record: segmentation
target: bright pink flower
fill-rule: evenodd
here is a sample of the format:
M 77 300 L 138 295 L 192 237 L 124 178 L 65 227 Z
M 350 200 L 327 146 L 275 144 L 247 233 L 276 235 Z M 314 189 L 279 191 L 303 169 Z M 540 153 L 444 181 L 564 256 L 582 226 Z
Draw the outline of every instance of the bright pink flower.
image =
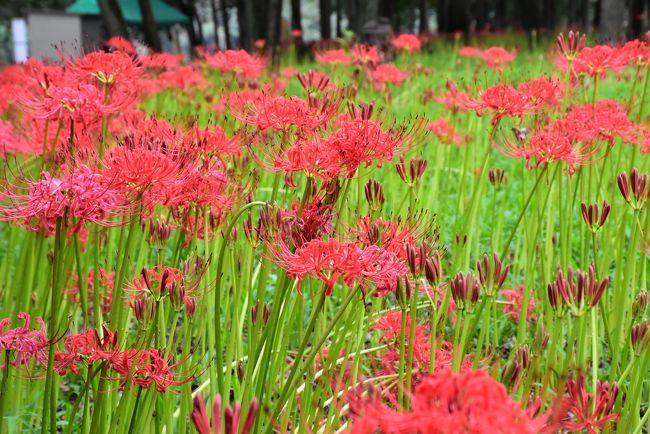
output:
M 636 126 L 631 122 L 625 109 L 621 104 L 613 100 L 598 100 L 594 106 L 590 104 L 579 105 L 572 108 L 566 115 L 565 123 L 562 128 L 567 131 L 572 139 L 584 142 L 604 141 L 612 145 L 616 137 L 620 137 L 624 142 L 635 143 L 635 136 Z
M 573 62 L 573 69 L 576 74 L 584 73 L 592 77 L 596 77 L 605 78 L 609 69 L 615 72 L 619 71 L 626 65 L 627 60 L 618 49 L 607 45 L 599 45 L 592 47 L 586 47 L 577 54 Z
M 81 80 L 95 79 L 102 86 L 107 86 L 112 88 L 116 86 L 128 89 L 134 89 L 138 80 L 142 73 L 142 69 L 134 60 L 130 55 L 120 51 L 110 52 L 96 51 L 87 54 L 75 60 L 64 58 L 64 63 L 71 73 L 75 75 Z
M 125 53 L 130 55 L 135 54 L 136 50 L 132 43 L 129 40 L 119 36 L 113 36 L 104 42 L 105 46 Z
M 476 47 L 468 46 L 464 46 L 466 47 L 461 47 L 459 50 L 459 55 L 465 57 L 481 57 L 483 52 L 482 50 Z
M 29 314 L 22 312 L 17 315 L 19 319 L 23 321 L 25 325 L 8 330 L 3 329 L 11 323 L 11 319 L 7 318 L 0 320 L 0 349 L 11 352 L 15 355 L 15 359 L 11 364 L 14 366 L 28 365 L 34 359 L 43 366 L 47 365 L 47 358 L 46 349 L 49 344 L 45 330 L 45 324 L 41 318 L 37 318 L 36 321 L 40 325 L 40 329 L 34 330 L 31 329 L 31 319 Z
M 220 51 L 206 57 L 206 61 L 207 65 L 222 72 L 232 72 L 237 76 L 247 79 L 255 79 L 260 76 L 265 67 L 265 59 L 250 54 L 243 50 L 227 50 L 225 51 Z
M 646 42 L 636 39 L 627 42 L 623 47 L 619 48 L 620 56 L 627 61 L 627 63 L 638 66 L 643 66 L 647 64 L 650 59 L 650 48 Z
M 504 297 L 507 304 L 503 304 L 502 307 L 503 312 L 511 318 L 515 322 L 519 321 L 523 300 L 523 295 L 524 287 L 522 285 L 512 289 L 506 289 L 499 291 L 499 294 Z M 532 293 L 528 300 L 527 313 L 527 321 L 535 321 L 538 317 L 534 314 L 535 302 Z
M 402 50 L 407 52 L 412 53 L 420 51 L 421 47 L 421 42 L 419 38 L 415 35 L 411 34 L 400 34 L 399 36 L 395 37 L 391 40 L 392 45 L 398 50 Z
M 481 93 L 478 101 L 470 101 L 465 107 L 475 111 L 480 116 L 484 110 L 488 109 L 493 112 L 491 123 L 495 127 L 503 117 L 517 117 L 521 119 L 524 115 L 534 113 L 540 106 L 540 101 L 534 99 L 510 86 L 503 84 L 499 84 L 490 87 Z
M 437 120 L 426 124 L 425 128 L 436 136 L 439 141 L 444 144 L 454 144 L 459 145 L 463 143 L 466 139 L 461 135 L 455 132 L 454 128 L 447 119 L 442 117 Z
M 518 90 L 533 99 L 538 101 L 547 106 L 556 106 L 560 104 L 563 96 L 563 87 L 559 80 L 554 77 L 549 78 L 543 77 L 542 77 L 524 82 L 518 86 Z
M 399 86 L 402 82 L 408 78 L 408 74 L 398 68 L 393 64 L 381 64 L 374 68 L 368 69 L 368 74 L 373 81 L 377 89 L 381 90 L 385 88 L 386 83 L 391 83 Z
M 158 392 L 165 393 L 170 386 L 175 386 L 180 385 L 192 380 L 192 377 L 181 380 L 177 380 L 175 374 L 171 371 L 179 365 L 170 363 L 157 349 L 149 348 L 138 353 L 137 358 L 133 360 L 133 368 L 132 372 L 128 372 L 123 379 L 125 382 L 129 377 L 134 384 L 147 388 L 153 383 Z
M 380 60 L 379 52 L 377 51 L 376 47 L 363 44 L 359 44 L 361 45 L 356 45 L 352 48 L 350 53 L 352 57 L 354 63 L 360 65 L 375 65 L 379 64 Z
M 343 65 L 347 65 L 351 63 L 351 59 L 344 50 L 340 49 L 334 50 L 329 50 L 321 52 L 316 52 L 314 55 L 317 62 L 321 64 L 328 65 L 335 65 L 339 64 Z
M 515 58 L 516 54 L 508 51 L 501 47 L 491 47 L 481 53 L 481 56 L 483 60 L 489 68 L 497 70 L 502 70 L 510 64 Z

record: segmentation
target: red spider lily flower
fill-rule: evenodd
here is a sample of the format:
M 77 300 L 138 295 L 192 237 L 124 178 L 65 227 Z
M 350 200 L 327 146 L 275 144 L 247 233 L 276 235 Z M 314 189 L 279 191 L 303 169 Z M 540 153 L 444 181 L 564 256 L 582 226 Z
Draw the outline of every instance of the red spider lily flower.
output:
M 501 305 L 502 311 L 512 319 L 513 321 L 518 323 L 520 317 L 523 300 L 524 285 L 521 285 L 513 289 L 505 289 L 498 292 L 504 299 L 506 303 Z M 537 316 L 534 312 L 536 304 L 532 292 L 528 302 L 527 311 L 527 315 L 526 317 L 528 321 L 537 321 Z
M 218 156 L 222 157 L 225 155 L 240 155 L 240 142 L 239 137 L 228 137 L 223 127 L 216 125 L 211 125 L 205 128 L 196 128 L 192 130 L 189 138 L 197 143 L 202 150 L 209 152 L 215 152 Z
M 368 74 L 374 83 L 376 90 L 383 90 L 388 82 L 398 86 L 408 78 L 408 74 L 402 71 L 393 64 L 381 64 L 374 68 L 368 68 Z
M 308 276 L 312 275 L 326 283 L 325 294 L 330 295 L 337 280 L 341 278 L 347 287 L 352 288 L 356 282 L 364 289 L 370 285 L 375 286 L 380 294 L 395 289 L 397 278 L 406 275 L 407 270 L 404 264 L 393 254 L 384 249 L 374 246 L 362 250 L 353 243 L 343 243 L 333 239 L 325 241 L 318 239 L 314 239 L 292 252 L 282 242 L 274 251 L 274 260 L 286 271 L 289 276 L 298 280 L 298 286 Z
M 400 35 L 391 39 L 391 43 L 395 49 L 405 51 L 409 53 L 419 52 L 422 44 L 419 38 L 415 35 L 411 34 L 400 34 Z
M 351 233 L 356 236 L 359 244 L 363 246 L 377 245 L 395 254 L 401 259 L 405 261 L 407 258 L 406 246 L 416 244 L 416 239 L 419 239 L 423 236 L 421 228 L 416 225 L 409 226 L 399 221 L 386 220 L 382 218 L 372 220 L 367 216 L 361 218 L 358 222 L 356 228 L 350 228 Z
M 446 108 L 454 113 L 461 111 L 468 110 L 467 106 L 471 103 L 469 96 L 465 93 L 460 91 L 457 87 L 454 82 L 448 80 L 446 83 L 447 93 L 443 96 L 439 97 L 435 97 L 435 100 L 445 105 Z
M 302 30 L 298 29 L 292 29 L 291 32 L 292 37 L 296 39 L 297 39 L 301 38 L 303 33 Z
M 323 92 L 328 91 L 332 91 L 336 89 L 336 86 L 331 81 L 328 75 L 318 70 L 310 70 L 308 73 L 298 74 L 296 76 L 303 89 L 309 94 L 319 91 Z
M 132 288 L 127 289 L 131 294 L 129 305 L 136 311 L 143 306 L 138 306 L 138 302 L 151 300 L 155 301 L 159 301 L 165 298 L 169 298 L 173 306 L 178 310 L 182 304 L 188 305 L 195 294 L 204 272 L 203 268 L 196 270 L 196 275 L 191 279 L 186 279 L 181 270 L 167 266 L 156 266 L 152 269 L 143 269 L 140 275 L 132 280 Z
M 631 143 L 635 143 L 636 139 L 636 126 L 629 120 L 628 115 L 624 107 L 614 100 L 599 100 L 595 105 L 585 104 L 574 107 L 566 114 L 565 125 L 558 123 L 555 125 L 560 128 L 564 128 L 570 135 L 575 140 L 586 142 L 601 140 L 605 141 L 610 145 L 612 145 L 616 137 L 620 137 L 624 142 Z
M 250 401 L 248 411 L 240 430 L 239 428 L 241 416 L 241 405 L 237 402 L 234 407 L 226 406 L 225 413 L 225 421 L 222 420 L 222 403 L 220 395 L 216 395 L 213 402 L 212 422 L 211 424 L 205 406 L 203 396 L 199 393 L 194 398 L 194 407 L 191 415 L 192 421 L 196 429 L 199 434 L 222 434 L 222 425 L 225 429 L 224 434 L 251 434 L 259 409 L 259 402 L 255 397 Z
M 132 371 L 127 373 L 122 372 L 124 383 L 128 377 L 135 384 L 147 388 L 153 384 L 158 392 L 165 393 L 170 386 L 175 386 L 187 383 L 194 378 L 190 377 L 178 381 L 176 375 L 171 371 L 181 363 L 170 364 L 168 360 L 163 357 L 157 349 L 150 348 L 139 352 L 137 356 L 133 361 Z
M 498 70 L 502 70 L 506 68 L 515 58 L 516 54 L 508 51 L 501 47 L 490 47 L 481 53 L 481 57 L 488 67 L 492 69 Z
M 313 176 L 319 177 L 326 181 L 336 177 L 342 172 L 343 168 L 342 162 L 336 150 L 331 147 L 326 139 L 318 137 L 308 140 L 299 140 L 283 154 L 276 156 L 269 170 L 278 171 L 283 171 L 290 175 L 295 172 L 304 172 Z
M 328 50 L 320 52 L 315 52 L 314 55 L 317 62 L 324 65 L 349 65 L 352 61 L 345 51 L 341 49 L 336 49 L 334 50 Z
M 158 78 L 158 82 L 164 87 L 181 89 L 204 88 L 207 86 L 207 82 L 200 72 L 196 70 L 193 66 L 183 66 L 176 69 L 162 72 Z
M 124 195 L 134 202 L 142 202 L 151 213 L 155 204 L 167 205 L 175 203 L 176 199 L 185 193 L 184 188 L 186 184 L 197 172 L 193 150 L 170 143 L 166 143 L 159 138 L 152 138 L 146 133 L 142 136 L 128 136 L 121 145 L 113 148 L 106 155 L 102 172 L 103 181 L 106 185 L 119 190 Z
M 444 144 L 454 144 L 459 145 L 463 144 L 467 139 L 463 136 L 455 132 L 452 124 L 445 118 L 441 117 L 435 121 L 427 123 L 425 127 L 427 130 L 434 134 L 439 141 Z
M 297 75 L 299 72 L 297 68 L 290 66 L 288 66 L 281 69 L 281 75 L 285 78 L 291 78 Z
M 586 74 L 592 77 L 606 78 L 608 69 L 614 72 L 620 71 L 626 65 L 627 60 L 618 49 L 607 45 L 598 45 L 593 47 L 587 47 L 583 49 L 578 53 L 573 61 L 573 70 L 575 74 Z
M 464 46 L 466 47 L 461 47 L 458 52 L 460 56 L 467 57 L 482 57 L 482 50 L 476 47 L 468 46 Z
M 500 433 L 537 433 L 543 430 L 545 425 L 544 418 L 530 416 L 517 401 L 508 396 L 506 388 L 483 371 L 473 371 L 469 369 L 456 374 L 447 369 L 441 369 L 432 375 L 424 378 L 416 387 L 411 398 L 411 409 L 399 411 L 389 407 L 376 398 L 356 407 L 350 434 L 390 433 L 403 434 L 418 432 L 435 434 L 463 432 L 471 433 L 492 432 L 497 426 Z
M 0 321 L 0 349 L 14 353 L 16 359 L 10 364 L 17 367 L 22 365 L 27 366 L 34 359 L 43 366 L 47 365 L 47 359 L 46 348 L 50 345 L 45 330 L 45 325 L 43 321 L 40 317 L 35 320 L 40 325 L 40 329 L 34 330 L 31 329 L 31 318 L 28 313 L 22 312 L 17 315 L 19 319 L 23 321 L 25 325 L 7 330 L 3 329 L 11 323 L 11 318 L 5 318 Z
M 321 195 L 314 197 L 300 209 L 300 204 L 296 201 L 289 212 L 282 210 L 278 218 L 280 227 L 280 231 L 279 235 L 287 244 L 297 247 L 301 247 L 310 241 L 325 236 L 330 235 L 333 229 L 332 220 L 332 205 L 325 203 Z
M 15 128 L 11 123 L 0 120 L 0 153 L 7 154 L 16 154 L 37 155 L 42 152 L 42 145 L 37 144 L 28 138 L 21 135 L 19 130 Z
M 135 54 L 136 50 L 131 41 L 119 36 L 113 36 L 104 42 L 104 45 L 109 48 L 119 51 L 121 51 L 127 54 L 131 55 Z
M 506 139 L 503 140 L 501 146 L 496 146 L 504 155 L 516 158 L 525 158 L 527 169 L 532 170 L 540 165 L 560 161 L 566 163 L 569 175 L 575 173 L 577 167 L 591 164 L 595 161 L 594 156 L 600 148 L 591 143 L 583 143 L 574 141 L 564 129 L 560 130 L 556 126 L 564 124 L 556 124 L 538 132 L 528 141 L 516 139 L 514 143 Z
M 296 97 L 274 97 L 265 95 L 261 98 L 248 101 L 243 107 L 231 106 L 231 111 L 233 115 L 243 122 L 254 125 L 261 131 L 271 128 L 277 131 L 287 131 L 292 125 L 301 130 L 305 129 L 310 130 L 322 126 L 334 116 L 338 110 L 338 105 L 335 101 L 327 99 L 320 101 L 312 96 L 306 101 Z
M 380 57 L 376 47 L 363 44 L 353 46 L 350 53 L 355 64 L 363 66 L 370 65 L 376 65 L 380 63 Z
M 141 57 L 142 66 L 146 69 L 163 71 L 161 70 L 170 70 L 175 69 L 180 66 L 183 62 L 183 54 L 161 53 L 152 53 Z
M 623 47 L 618 49 L 622 59 L 625 59 L 627 63 L 641 67 L 647 65 L 650 60 L 650 48 L 647 42 L 636 39 L 627 42 Z
M 65 338 L 64 345 L 65 351 L 56 352 L 55 357 L 54 370 L 61 375 L 65 375 L 69 371 L 75 374 L 79 372 L 79 363 L 83 361 L 90 364 L 98 360 L 104 360 L 111 357 L 112 354 L 117 351 L 118 346 L 116 334 L 104 326 L 102 338 L 96 330 L 89 329 L 79 334 L 70 335 Z
M 232 72 L 237 76 L 246 79 L 254 79 L 259 78 L 266 65 L 263 58 L 249 54 L 244 50 L 228 50 L 217 52 L 211 55 L 206 55 L 206 64 L 210 67 L 218 70 L 221 72 Z
M 604 430 L 609 422 L 617 421 L 620 416 L 612 411 L 618 395 L 618 387 L 616 383 L 610 384 L 606 382 L 598 381 L 597 390 L 595 396 L 586 391 L 584 376 L 580 376 L 577 380 L 569 379 L 566 385 L 567 393 L 563 401 L 563 405 L 567 410 L 566 416 L 559 422 L 561 427 L 567 429 L 571 432 L 586 431 L 590 434 L 595 434 Z
M 558 267 L 556 280 L 548 284 L 547 293 L 552 308 L 562 314 L 567 308 L 577 317 L 597 305 L 609 282 L 609 276 L 599 281 L 595 275 L 594 264 L 591 264 L 587 273 L 577 269 L 575 273 L 569 266 L 566 277 Z
M 127 89 L 135 89 L 136 82 L 142 73 L 142 69 L 130 55 L 120 51 L 111 52 L 95 51 L 87 54 L 75 60 L 65 57 L 63 58 L 64 64 L 72 74 L 80 80 L 94 79 L 102 85 L 111 88 L 118 86 Z
M 484 110 L 488 109 L 493 112 L 491 123 L 494 126 L 498 125 L 499 121 L 505 117 L 517 117 L 521 119 L 524 115 L 533 113 L 540 108 L 540 101 L 534 99 L 510 86 L 503 84 L 499 84 L 490 87 L 480 94 L 479 100 L 470 100 L 465 107 L 476 112 L 480 116 Z
M 374 163 L 379 166 L 392 160 L 393 157 L 405 151 L 420 139 L 422 131 L 420 124 L 416 122 L 411 125 L 404 125 L 384 130 L 380 122 L 372 120 L 373 106 L 350 107 L 350 113 L 342 115 L 335 122 L 336 131 L 326 138 L 329 146 L 336 150 L 342 163 L 347 169 L 347 176 L 351 178 L 362 164 L 367 167 Z
M 518 86 L 518 90 L 533 99 L 541 102 L 541 104 L 548 106 L 558 106 L 562 100 L 563 94 L 563 86 L 560 81 L 560 80 L 554 77 L 549 78 L 543 77 L 524 82 Z

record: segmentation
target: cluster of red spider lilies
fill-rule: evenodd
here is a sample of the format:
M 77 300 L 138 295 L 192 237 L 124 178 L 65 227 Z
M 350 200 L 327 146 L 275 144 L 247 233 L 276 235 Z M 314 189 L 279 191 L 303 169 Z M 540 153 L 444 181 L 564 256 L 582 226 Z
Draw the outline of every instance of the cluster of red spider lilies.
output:
M 444 42 L 405 34 L 392 39 L 394 53 L 360 44 L 334 46 L 314 52 L 315 63 L 296 64 L 293 52 L 280 53 L 280 66 L 244 51 L 198 51 L 192 63 L 172 54 L 137 54 L 130 42 L 116 37 L 106 42 L 109 49 L 75 57 L 62 52 L 57 62 L 33 60 L 0 69 L 0 147 L 3 160 L 0 209 L 0 432 L 159 433 L 188 432 L 191 424 L 200 434 L 270 432 L 433 433 L 646 432 L 650 417 L 650 341 L 648 302 L 650 215 L 645 205 L 650 196 L 649 50 L 648 42 L 587 46 L 585 36 L 571 32 L 544 51 L 522 52 L 497 46 L 448 47 Z

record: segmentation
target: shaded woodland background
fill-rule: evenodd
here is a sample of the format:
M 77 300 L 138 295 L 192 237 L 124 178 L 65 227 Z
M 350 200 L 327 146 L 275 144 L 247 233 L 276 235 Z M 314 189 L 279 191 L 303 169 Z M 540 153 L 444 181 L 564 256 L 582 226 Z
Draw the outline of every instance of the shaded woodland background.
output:
M 253 49 L 257 40 L 264 39 L 267 48 L 279 45 L 282 38 L 283 8 L 290 11 L 290 18 L 283 24 L 290 30 L 304 31 L 303 15 L 306 8 L 317 9 L 319 36 L 325 40 L 340 37 L 349 32 L 360 35 L 378 23 L 384 27 L 389 23 L 393 32 L 454 34 L 460 32 L 466 35 L 516 30 L 544 32 L 554 32 L 559 28 L 580 29 L 597 35 L 598 40 L 616 41 L 641 37 L 648 28 L 648 14 L 650 10 L 650 0 L 163 0 L 189 16 L 192 23 L 187 29 L 192 47 L 214 43 L 220 48 L 238 48 Z M 0 23 L 6 23 L 13 17 L 24 15 L 28 10 L 63 10 L 72 0 L 0 0 Z M 108 35 L 127 35 L 127 28 L 121 15 L 117 0 L 98 0 Z M 150 0 L 131 0 L 139 3 L 143 16 L 142 37 L 149 46 L 156 50 L 161 48 Z M 204 31 L 205 23 L 210 22 L 221 31 L 208 34 Z

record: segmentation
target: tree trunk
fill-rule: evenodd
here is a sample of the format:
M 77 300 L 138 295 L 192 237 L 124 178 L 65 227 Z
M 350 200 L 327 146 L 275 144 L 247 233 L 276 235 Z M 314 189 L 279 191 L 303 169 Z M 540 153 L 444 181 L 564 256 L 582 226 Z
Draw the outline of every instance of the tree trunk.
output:
M 336 34 L 337 38 L 341 38 L 342 36 L 341 19 L 341 14 L 342 10 L 341 5 L 343 0 L 335 0 L 336 18 Z
M 142 27 L 146 44 L 155 52 L 160 52 L 162 48 L 160 38 L 158 32 L 156 23 L 151 5 L 150 0 L 138 0 L 142 18 Z
M 127 30 L 120 7 L 116 0 L 98 0 L 99 7 L 109 36 L 118 36 L 127 37 Z
M 215 4 L 216 0 L 211 0 L 210 3 L 211 14 L 213 23 L 214 33 L 214 42 L 217 49 L 223 46 L 220 41 L 218 29 L 219 27 L 218 6 L 219 5 Z
M 267 43 L 267 48 L 272 52 L 272 60 L 275 60 L 275 53 L 280 41 L 280 24 L 279 22 L 281 15 L 282 0 L 270 0 L 268 10 L 268 24 L 266 41 Z
M 225 45 L 226 49 L 231 49 L 232 45 L 230 33 L 229 18 L 228 10 L 226 6 L 226 0 L 219 0 L 219 3 L 221 15 L 221 19 L 223 24 L 225 40 Z
M 240 40 L 239 43 L 240 47 L 248 51 L 251 51 L 253 47 L 253 34 L 252 30 L 253 26 L 252 3 L 251 0 L 239 0 L 237 6 L 239 26 L 239 36 Z
M 599 38 L 604 41 L 616 42 L 624 38 L 624 28 L 623 24 L 625 19 L 625 0 L 601 0 L 600 20 L 599 33 Z
M 450 33 L 463 32 L 467 34 L 469 30 L 470 19 L 469 14 L 467 0 L 439 0 L 439 27 L 442 33 Z
M 331 27 L 330 23 L 331 13 L 331 7 L 330 0 L 319 0 L 320 18 L 320 29 L 321 39 L 326 40 L 331 39 Z
M 643 31 L 645 2 L 642 0 L 631 0 L 630 3 L 629 21 L 628 38 L 633 39 L 641 37 Z
M 419 33 L 422 34 L 429 33 L 428 10 L 428 0 L 419 0 L 419 14 L 420 20 Z
M 291 30 L 300 30 L 302 33 L 301 7 L 301 0 L 291 0 Z

